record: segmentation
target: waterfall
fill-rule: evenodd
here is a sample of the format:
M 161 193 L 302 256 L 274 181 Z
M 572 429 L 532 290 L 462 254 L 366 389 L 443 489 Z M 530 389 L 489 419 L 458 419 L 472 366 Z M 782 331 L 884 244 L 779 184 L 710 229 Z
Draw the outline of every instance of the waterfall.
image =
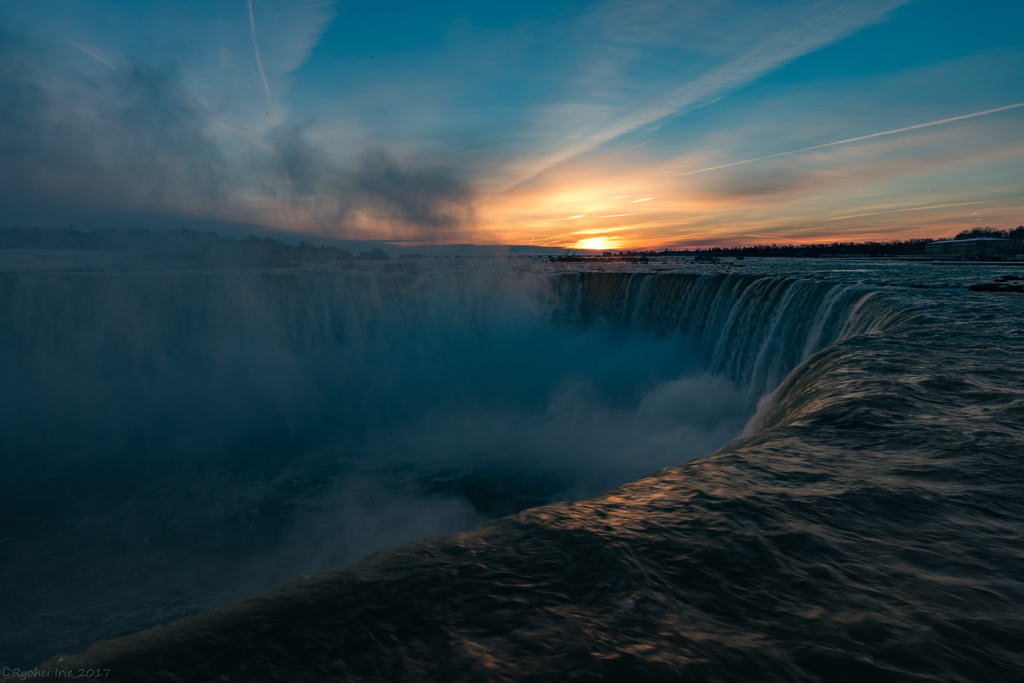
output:
M 662 335 L 677 333 L 695 340 L 707 356 L 707 371 L 725 374 L 738 384 L 748 387 L 752 395 L 760 396 L 777 386 L 789 372 L 819 350 L 839 340 L 870 331 L 882 331 L 900 320 L 902 309 L 882 295 L 877 288 L 790 277 L 770 277 L 740 274 L 648 273 L 600 273 L 584 272 L 564 276 L 556 285 L 561 296 L 560 318 L 582 326 L 599 318 L 615 326 Z
M 9 562 L 0 579 L 24 588 L 0 629 L 36 660 L 105 637 L 170 621 L 308 573 L 353 562 L 365 554 L 556 500 L 584 499 L 659 469 L 710 454 L 741 433 L 760 401 L 809 356 L 841 339 L 897 323 L 901 310 L 876 288 L 789 277 L 680 273 L 575 273 L 488 265 L 413 267 L 383 263 L 359 267 L 108 270 L 0 275 L 0 456 L 10 487 L 0 516 Z M 63 615 L 60 627 L 44 634 L 23 630 L 39 610 Z M 73 567 L 89 571 L 72 585 L 63 579 Z
M 728 274 L 473 272 L 439 269 L 416 272 L 334 270 L 273 272 L 241 270 L 28 274 L 0 277 L 0 307 L 5 323 L 0 329 L 0 375 L 4 382 L 2 427 L 7 453 L 62 454 L 121 451 L 170 442 L 189 431 L 215 441 L 257 437 L 285 442 L 323 440 L 329 432 L 380 433 L 431 408 L 463 409 L 466 401 L 489 406 L 544 402 L 552 379 L 568 374 L 601 374 L 606 347 L 592 339 L 583 357 L 572 338 L 587 331 L 628 337 L 637 354 L 648 341 L 672 339 L 674 346 L 657 345 L 657 353 L 675 356 L 657 361 L 669 372 L 703 372 L 730 379 L 755 402 L 809 356 L 839 339 L 891 324 L 899 311 L 874 288 L 797 278 Z M 494 368 L 523 365 L 521 376 Z M 636 372 L 660 373 L 640 362 Z

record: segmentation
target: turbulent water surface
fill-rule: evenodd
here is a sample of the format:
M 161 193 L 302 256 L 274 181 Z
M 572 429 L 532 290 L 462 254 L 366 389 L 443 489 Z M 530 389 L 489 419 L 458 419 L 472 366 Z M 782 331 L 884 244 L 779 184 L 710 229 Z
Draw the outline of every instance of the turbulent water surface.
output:
M 130 262 L 71 254 L 56 260 L 7 257 L 0 279 L 0 434 L 6 490 L 2 505 L 0 664 L 28 669 L 58 652 L 79 652 L 95 641 L 165 626 L 92 646 L 85 654 L 51 659 L 47 667 L 108 668 L 110 679 L 260 680 L 407 680 L 1006 681 L 1024 679 L 1024 420 L 1024 295 L 966 291 L 1004 270 L 968 265 L 765 260 L 705 265 L 671 261 L 598 267 L 556 264 L 536 259 L 434 258 L 262 270 L 133 267 Z

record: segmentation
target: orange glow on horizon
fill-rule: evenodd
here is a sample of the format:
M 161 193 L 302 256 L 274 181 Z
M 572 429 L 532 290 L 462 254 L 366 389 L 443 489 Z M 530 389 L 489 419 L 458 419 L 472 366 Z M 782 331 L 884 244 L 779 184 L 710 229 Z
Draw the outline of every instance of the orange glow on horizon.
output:
M 589 238 L 580 240 L 570 247 L 576 249 L 597 250 L 607 250 L 620 249 L 620 240 L 612 238 L 597 237 L 599 238 Z
M 720 246 L 724 247 L 772 243 L 789 244 L 878 241 L 949 237 L 964 229 L 979 225 L 1003 228 L 1019 225 L 1021 208 L 1010 202 L 981 201 L 966 196 L 967 201 L 937 201 L 924 194 L 864 201 L 861 197 L 841 196 L 824 200 L 816 196 L 747 196 L 741 200 L 714 190 L 681 182 L 676 187 L 661 189 L 649 200 L 642 191 L 630 191 L 637 182 L 624 174 L 605 179 L 590 178 L 583 172 L 579 178 L 563 177 L 548 185 L 484 198 L 479 205 L 477 243 L 515 244 L 595 250 L 637 250 Z M 984 219 L 971 214 L 985 206 Z M 647 201 L 635 202 L 638 195 Z
M 830 148 L 709 173 L 693 173 L 693 169 L 713 167 L 721 155 L 709 150 L 672 157 L 585 155 L 548 168 L 530 179 L 518 179 L 513 188 L 496 181 L 478 199 L 476 240 L 480 242 L 605 250 L 636 250 L 694 247 L 877 241 L 949 237 L 977 225 L 1005 229 L 1020 226 L 1023 210 L 1020 197 L 999 187 L 968 187 L 947 180 L 967 173 L 962 161 L 953 166 L 944 158 L 909 161 L 887 157 L 891 152 L 886 141 L 870 141 L 855 146 Z M 995 161 L 1019 158 L 1024 145 L 1009 145 L 997 153 L 967 158 L 981 173 Z M 955 143 L 954 131 L 922 133 L 918 144 L 930 149 Z
M 691 169 L 712 166 L 717 156 L 706 153 L 654 159 L 594 155 L 566 161 L 528 178 L 498 173 L 477 183 L 472 209 L 454 211 L 451 227 L 439 232 L 401 223 L 393 216 L 366 208 L 348 213 L 347 237 L 351 239 L 389 239 L 406 244 L 466 243 L 596 250 L 678 249 L 769 244 L 798 244 L 902 240 L 913 238 L 949 238 L 970 227 L 1013 228 L 1021 224 L 1024 211 L 1020 198 L 1006 187 L 965 187 L 938 174 L 949 166 L 944 160 L 906 164 L 873 160 L 867 145 L 805 154 L 703 174 L 688 173 Z M 315 202 L 268 203 L 250 206 L 235 220 L 257 222 L 256 215 L 279 209 L 278 221 L 265 221 L 286 230 L 321 221 L 328 212 Z M 1020 157 L 1024 143 L 1001 150 L 1000 156 Z M 992 159 L 983 155 L 975 163 L 980 173 Z M 958 178 L 968 167 L 957 166 L 951 172 Z M 950 141 L 928 139 L 933 147 Z

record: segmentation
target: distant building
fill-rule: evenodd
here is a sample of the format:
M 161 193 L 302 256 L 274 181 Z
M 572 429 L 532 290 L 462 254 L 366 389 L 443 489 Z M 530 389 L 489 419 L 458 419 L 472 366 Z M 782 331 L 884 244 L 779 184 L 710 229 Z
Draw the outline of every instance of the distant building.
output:
M 945 240 L 928 243 L 925 247 L 925 256 L 987 256 L 1003 254 L 1007 252 L 1014 242 L 1009 239 L 985 237 L 976 238 L 956 240 Z

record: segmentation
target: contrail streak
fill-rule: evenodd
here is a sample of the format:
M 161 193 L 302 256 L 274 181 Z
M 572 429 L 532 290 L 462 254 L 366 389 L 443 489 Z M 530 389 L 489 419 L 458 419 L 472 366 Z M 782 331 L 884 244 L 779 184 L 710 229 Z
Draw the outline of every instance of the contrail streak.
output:
M 110 61 L 99 54 L 73 41 L 68 41 L 73 45 L 94 58 L 112 69 L 116 70 L 116 66 Z
M 843 144 L 934 126 L 990 114 L 1004 111 L 1024 106 L 1024 102 L 969 114 L 906 127 L 838 141 L 808 147 L 741 161 L 685 172 L 678 175 L 683 176 L 731 167 L 767 159 Z
M 852 218 L 879 215 L 897 212 L 903 212 L 942 208 L 972 205 L 983 203 L 989 203 L 996 200 L 985 200 L 981 201 L 944 204 L 915 207 L 851 215 L 836 217 L 828 219 L 830 221 L 842 220 Z
M 268 152 L 277 156 L 281 156 L 277 151 L 246 135 L 233 128 L 215 121 L 209 121 L 214 125 Z
M 257 41 L 252 2 L 251 0 L 246 0 L 248 11 L 250 24 L 251 34 L 256 62 L 263 84 L 268 103 L 273 104 L 268 82 L 266 78 L 261 60 Z

